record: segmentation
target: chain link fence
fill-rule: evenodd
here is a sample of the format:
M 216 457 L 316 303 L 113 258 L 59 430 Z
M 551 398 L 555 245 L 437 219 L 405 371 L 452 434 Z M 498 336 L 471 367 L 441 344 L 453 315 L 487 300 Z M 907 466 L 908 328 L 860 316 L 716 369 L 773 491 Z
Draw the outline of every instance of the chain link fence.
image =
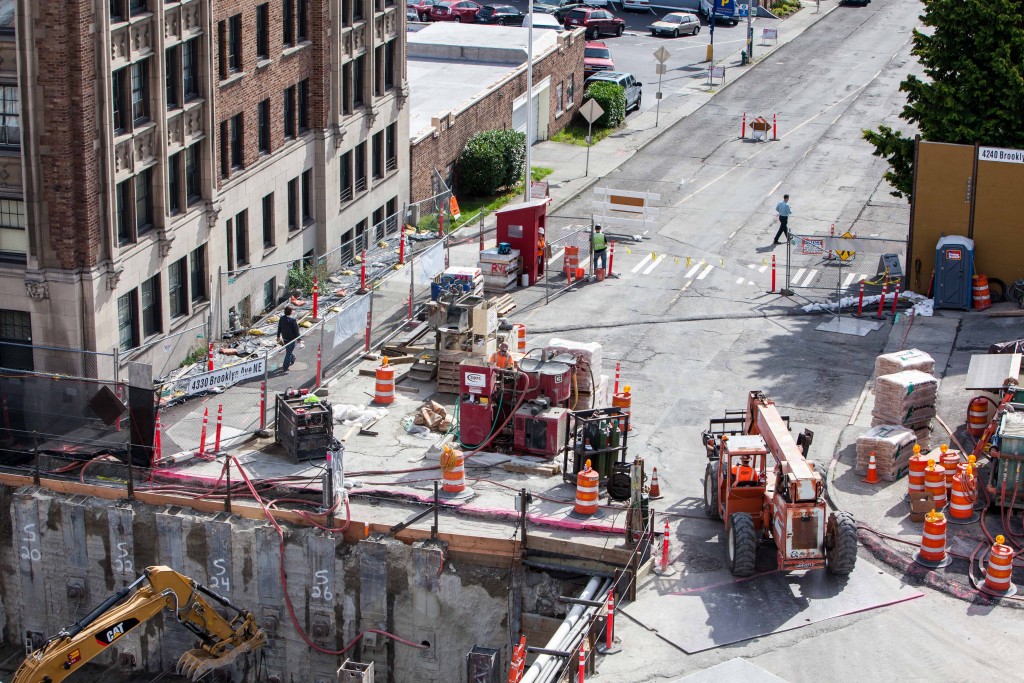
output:
M 55 374 L 109 381 L 116 381 L 118 377 L 118 354 L 116 350 L 108 353 L 26 343 L 0 342 L 0 368 L 14 370 Z
M 899 240 L 855 236 L 848 238 L 825 235 L 793 235 L 787 246 L 782 280 L 786 288 L 810 298 L 837 300 L 856 292 L 863 282 L 867 294 L 878 294 L 885 285 L 890 293 L 897 284 L 903 287 L 904 274 L 902 268 L 906 245 L 905 241 Z

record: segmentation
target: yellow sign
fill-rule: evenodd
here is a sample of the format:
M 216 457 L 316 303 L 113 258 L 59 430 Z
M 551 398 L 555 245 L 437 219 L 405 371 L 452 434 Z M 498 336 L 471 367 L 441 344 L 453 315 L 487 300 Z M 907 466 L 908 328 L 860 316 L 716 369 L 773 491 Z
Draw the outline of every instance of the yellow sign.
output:
M 843 261 L 848 261 L 854 258 L 857 253 L 853 250 L 837 250 L 835 253 L 838 258 Z M 856 236 L 847 231 L 840 237 L 846 239 L 852 239 Z

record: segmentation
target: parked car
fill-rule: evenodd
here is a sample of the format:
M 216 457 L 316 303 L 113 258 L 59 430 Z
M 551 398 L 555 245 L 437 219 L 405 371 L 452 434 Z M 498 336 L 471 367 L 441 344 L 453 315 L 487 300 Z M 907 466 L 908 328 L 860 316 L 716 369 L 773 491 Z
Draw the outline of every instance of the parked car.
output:
M 416 9 L 412 7 L 407 7 L 406 14 L 407 23 L 419 22 L 420 18 L 418 14 Z
M 653 36 L 664 35 L 668 35 L 674 38 L 682 34 L 689 35 L 696 35 L 700 32 L 701 26 L 699 18 L 694 14 L 686 12 L 674 12 L 665 15 L 663 18 L 655 22 L 648 27 Z
M 483 6 L 471 0 L 458 0 L 451 2 L 445 2 L 435 3 L 430 10 L 430 21 L 451 21 L 458 22 L 473 23 L 476 15 Z
M 418 16 L 418 20 L 425 22 L 429 21 L 431 8 L 436 4 L 435 0 L 414 0 L 407 3 L 407 8 L 411 8 L 415 10 Z
M 585 88 L 592 83 L 599 82 L 611 82 L 616 84 L 624 89 L 626 98 L 626 111 L 634 110 L 639 110 L 642 99 L 642 83 L 636 80 L 632 73 L 605 71 L 599 72 L 584 80 L 584 84 Z
M 585 45 L 584 54 L 584 78 L 587 78 L 593 74 L 602 71 L 614 71 L 615 67 L 610 50 L 603 41 L 587 41 Z
M 585 28 L 587 38 L 592 40 L 603 34 L 621 36 L 625 29 L 625 21 L 613 15 L 607 10 L 591 8 L 575 8 L 566 15 L 565 24 L 566 30 L 581 27 Z
M 520 11 L 514 7 L 509 5 L 484 5 L 476 15 L 475 22 L 482 24 L 489 24 L 519 26 L 523 25 L 525 15 Z
M 523 24 L 524 27 L 532 27 L 540 29 L 552 29 L 559 33 L 564 30 L 562 23 L 557 20 L 554 15 L 535 12 L 531 15 L 525 16 Z
M 583 4 L 593 7 L 605 7 L 609 6 L 609 0 L 582 0 Z
M 624 11 L 629 10 L 646 12 L 650 11 L 650 0 L 620 0 L 622 9 Z
M 570 10 L 585 6 L 578 0 L 547 0 L 546 2 L 534 5 L 534 12 L 546 13 L 554 15 L 560 24 L 564 23 L 565 17 Z

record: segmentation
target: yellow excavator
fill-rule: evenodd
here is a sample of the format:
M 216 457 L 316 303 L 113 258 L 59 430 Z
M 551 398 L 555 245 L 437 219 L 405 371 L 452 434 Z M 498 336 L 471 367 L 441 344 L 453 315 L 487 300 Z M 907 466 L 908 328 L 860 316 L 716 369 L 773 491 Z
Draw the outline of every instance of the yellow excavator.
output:
M 240 656 L 257 650 L 266 644 L 267 637 L 251 613 L 239 609 L 209 589 L 165 566 L 151 566 L 134 582 L 111 596 L 82 620 L 48 639 L 44 645 L 30 654 L 15 673 L 11 683 L 55 683 L 64 680 L 133 629 L 166 609 L 173 613 L 177 620 L 200 639 L 200 647 L 187 652 L 178 660 L 177 671 L 194 681 L 209 671 L 229 666 Z M 208 599 L 234 612 L 235 616 L 229 620 L 214 608 Z

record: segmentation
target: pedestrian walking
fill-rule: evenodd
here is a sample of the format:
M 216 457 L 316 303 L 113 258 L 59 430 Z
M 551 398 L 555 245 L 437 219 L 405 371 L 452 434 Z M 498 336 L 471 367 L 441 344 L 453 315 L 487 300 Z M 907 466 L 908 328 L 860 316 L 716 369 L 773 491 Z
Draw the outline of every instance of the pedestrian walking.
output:
M 289 368 L 295 361 L 294 350 L 297 341 L 300 335 L 299 325 L 293 315 L 293 309 L 290 305 L 285 307 L 283 316 L 279 319 L 277 335 L 279 344 L 283 344 L 285 348 L 285 357 L 283 363 L 283 371 L 287 372 Z
M 780 227 L 773 240 L 773 244 L 779 244 L 779 237 L 784 234 L 788 242 L 791 238 L 788 228 L 788 220 L 792 212 L 789 202 L 789 195 L 785 194 L 781 202 L 776 205 L 776 210 L 779 217 Z
M 594 257 L 594 268 L 607 269 L 607 244 L 605 236 L 602 232 L 602 227 L 599 225 L 595 225 L 592 237 L 592 245 Z

